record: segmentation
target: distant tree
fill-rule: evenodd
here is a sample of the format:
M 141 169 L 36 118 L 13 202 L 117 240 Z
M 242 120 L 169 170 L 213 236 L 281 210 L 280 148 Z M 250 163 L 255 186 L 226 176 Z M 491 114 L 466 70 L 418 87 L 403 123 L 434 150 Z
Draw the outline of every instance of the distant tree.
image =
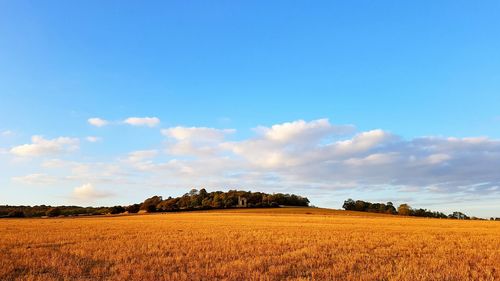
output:
M 203 199 L 201 204 L 203 209 L 207 209 L 211 208 L 212 202 L 209 198 L 205 198 Z
M 14 218 L 21 218 L 25 217 L 25 213 L 23 211 L 19 210 L 14 210 L 10 212 L 9 212 L 7 216 L 7 217 Z
M 361 200 L 357 200 L 355 203 L 355 209 L 353 210 L 360 211 L 366 211 L 368 206 L 369 205 L 365 202 Z
M 392 202 L 388 202 L 387 201 L 386 206 L 385 212 L 388 213 L 393 214 L 397 213 L 397 211 Z
M 189 208 L 191 200 L 191 196 L 188 195 L 190 194 L 185 194 L 184 196 L 180 197 L 177 203 L 178 203 L 179 210 L 180 209 L 185 209 Z
M 157 209 L 155 205 L 149 205 L 146 207 L 146 211 L 149 213 L 156 212 L 157 210 Z
M 118 214 L 123 213 L 125 212 L 125 208 L 121 206 L 114 206 L 110 208 L 110 213 L 113 214 Z
M 355 208 L 355 201 L 352 199 L 350 198 L 346 200 L 343 205 L 342 208 L 346 210 L 354 210 Z
M 202 197 L 199 195 L 195 194 L 190 196 L 189 208 L 194 209 L 201 207 L 202 203 Z
M 141 205 L 139 204 L 132 204 L 134 205 L 127 206 L 125 209 L 127 212 L 131 214 L 132 213 L 138 213 L 140 209 Z
M 397 214 L 409 216 L 425 217 L 442 218 L 450 218 L 471 219 L 467 216 L 459 212 L 452 214 L 448 216 L 441 212 L 433 212 L 429 210 L 420 208 L 421 209 L 415 209 L 411 208 L 408 204 L 401 204 L 397 211 L 392 202 L 387 202 L 386 204 L 380 203 L 373 203 L 360 200 L 355 201 L 349 198 L 349 199 L 345 201 L 342 207 L 346 210 L 350 210 L 366 212 L 384 213 L 393 214 Z
M 57 207 L 52 207 L 47 210 L 46 215 L 49 217 L 56 217 L 61 215 L 61 209 Z
M 454 212 L 448 216 L 449 218 L 456 219 L 471 219 L 468 216 L 461 212 L 455 211 L 457 212 Z
M 245 197 L 249 208 L 256 207 L 267 207 L 283 205 L 294 206 L 309 206 L 309 199 L 298 195 L 277 193 L 272 195 L 259 192 L 232 190 L 225 192 L 220 191 L 208 192 L 203 188 L 199 190 L 193 188 L 187 193 L 180 197 L 172 198 L 170 197 L 164 201 L 161 196 L 156 196 L 146 199 L 141 205 L 141 209 L 149 212 L 162 211 L 193 210 L 200 209 L 223 208 L 233 208 L 237 206 L 239 197 Z
M 174 211 L 179 209 L 177 202 L 178 202 L 178 199 L 169 197 L 171 198 L 168 199 L 163 201 L 156 206 L 157 210 L 160 211 Z
M 142 210 L 146 210 L 148 212 L 155 212 L 156 210 L 156 206 L 163 201 L 161 196 L 154 196 L 152 197 L 147 199 L 142 203 L 141 208 Z
M 407 216 L 411 215 L 411 207 L 407 204 L 401 204 L 398 208 L 398 214 L 403 216 Z
M 214 208 L 222 208 L 223 206 L 223 198 L 219 193 L 215 193 L 211 201 L 211 207 Z
M 205 188 L 203 188 L 199 190 L 199 196 L 203 199 L 207 197 L 208 195 L 208 193 Z

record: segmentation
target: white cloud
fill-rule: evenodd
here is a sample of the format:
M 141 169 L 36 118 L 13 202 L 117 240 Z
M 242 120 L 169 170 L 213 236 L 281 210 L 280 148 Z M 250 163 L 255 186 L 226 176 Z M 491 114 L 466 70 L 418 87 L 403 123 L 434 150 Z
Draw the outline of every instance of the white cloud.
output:
M 241 141 L 224 143 L 222 146 L 232 151 L 235 154 L 244 158 L 255 165 L 264 168 L 273 168 L 294 166 L 317 160 L 330 154 L 328 143 L 331 143 L 333 138 L 339 137 L 352 131 L 353 126 L 337 126 L 333 125 L 326 119 L 321 119 L 308 122 L 301 120 L 274 125 L 270 127 L 262 127 L 255 128 L 259 136 Z
M 54 184 L 58 180 L 54 177 L 43 173 L 33 173 L 35 174 L 31 174 L 24 176 L 22 176 L 12 177 L 12 181 L 20 183 L 34 185 L 45 184 Z
M 235 129 L 220 129 L 201 127 L 179 127 L 181 126 L 161 130 L 162 134 L 175 141 L 170 144 L 167 150 L 170 154 L 177 155 L 213 155 L 221 151 L 221 143 L 225 140 L 226 135 L 234 133 Z
M 335 126 L 331 124 L 328 119 L 320 119 L 308 122 L 301 120 L 274 125 L 270 128 L 264 127 L 259 127 L 257 130 L 263 133 L 266 139 L 282 142 L 296 141 L 298 138 L 302 141 L 312 141 L 320 139 L 325 136 L 328 136 L 334 134 L 343 134 L 353 131 L 353 126 Z
M 274 125 L 270 127 L 258 127 L 256 136 L 237 141 L 228 142 L 223 139 L 227 132 L 211 128 L 188 128 L 180 127 L 163 130 L 163 134 L 174 140 L 168 144 L 170 154 L 176 156 L 195 156 L 168 164 L 170 171 L 190 171 L 185 176 L 198 179 L 202 177 L 217 178 L 221 181 L 252 174 L 252 184 L 263 186 L 272 182 L 277 185 L 288 186 L 301 186 L 305 188 L 340 189 L 348 187 L 380 188 L 381 186 L 421 191 L 471 193 L 476 192 L 497 192 L 492 187 L 500 186 L 500 177 L 495 167 L 500 167 L 500 141 L 486 138 L 446 138 L 428 137 L 405 140 L 398 136 L 380 129 L 361 132 L 351 136 L 352 126 L 334 126 L 324 119 L 307 122 L 302 120 Z
M 156 150 L 142 150 L 138 151 L 134 151 L 129 153 L 127 159 L 128 161 L 133 162 L 140 162 L 149 159 L 154 158 L 158 153 L 158 151 Z
M 102 127 L 107 125 L 110 123 L 107 120 L 96 117 L 92 118 L 90 118 L 87 120 L 90 125 L 98 127 Z
M 224 139 L 225 135 L 230 134 L 236 131 L 232 129 L 219 129 L 203 127 L 185 127 L 179 126 L 171 128 L 167 129 L 164 129 L 161 131 L 163 135 L 173 138 L 177 140 L 187 140 L 210 141 L 219 141 Z
M 379 145 L 383 144 L 390 140 L 395 138 L 393 135 L 380 129 L 363 132 L 356 135 L 351 139 L 341 141 L 331 144 L 332 150 L 337 154 L 347 154 L 362 153 L 374 148 Z
M 103 191 L 96 190 L 94 186 L 92 184 L 88 183 L 75 188 L 74 187 L 73 194 L 76 199 L 83 200 L 92 200 L 109 197 L 113 195 L 112 193 Z
M 63 137 L 52 139 L 45 139 L 41 136 L 36 135 L 31 137 L 32 143 L 30 144 L 26 144 L 14 147 L 10 149 L 10 152 L 18 156 L 26 157 L 33 156 L 54 155 L 58 154 L 65 153 L 79 149 L 79 139 L 75 138 Z
M 157 126 L 160 122 L 160 119 L 156 117 L 130 117 L 126 119 L 125 118 L 124 123 L 134 126 L 144 126 L 153 127 Z
M 102 140 L 102 138 L 94 136 L 89 136 L 85 138 L 87 139 L 86 140 L 89 142 L 94 143 L 98 142 Z
M 425 194 L 431 198 L 437 195 L 443 198 L 500 196 L 500 140 L 482 137 L 468 138 L 440 137 L 422 137 L 407 139 L 381 129 L 353 132 L 352 126 L 340 126 L 332 124 L 326 119 L 309 121 L 296 121 L 256 128 L 253 135 L 235 140 L 238 136 L 231 136 L 231 142 L 227 138 L 236 130 L 201 127 L 172 127 L 161 131 L 167 138 L 165 142 L 167 155 L 160 156 L 160 150 L 143 150 L 133 151 L 103 162 L 83 162 L 54 159 L 43 161 L 42 169 L 54 169 L 65 176 L 57 178 L 57 182 L 89 182 L 101 186 L 169 188 L 185 188 L 193 186 L 203 186 L 209 188 L 241 188 L 274 192 L 295 192 L 306 195 L 323 194 L 327 192 L 349 192 L 353 189 L 363 192 L 382 192 L 405 198 Z M 71 145 L 64 139 L 45 140 L 35 139 L 32 144 L 10 149 L 13 154 L 43 154 L 48 151 L 52 154 L 67 151 Z M 52 179 L 45 174 L 40 173 L 12 179 L 18 182 L 48 182 Z M 106 194 L 95 190 L 93 186 L 84 185 L 75 189 L 75 195 L 93 194 L 98 197 Z

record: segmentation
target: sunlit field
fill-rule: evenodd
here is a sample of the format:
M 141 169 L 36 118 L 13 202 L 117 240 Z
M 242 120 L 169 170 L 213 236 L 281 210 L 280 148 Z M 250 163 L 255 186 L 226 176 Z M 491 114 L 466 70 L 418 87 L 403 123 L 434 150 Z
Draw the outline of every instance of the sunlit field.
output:
M 0 219 L 0 280 L 500 280 L 500 222 L 414 218 L 308 208 L 282 208 L 278 209 L 253 209 L 106 217 L 38 219 Z

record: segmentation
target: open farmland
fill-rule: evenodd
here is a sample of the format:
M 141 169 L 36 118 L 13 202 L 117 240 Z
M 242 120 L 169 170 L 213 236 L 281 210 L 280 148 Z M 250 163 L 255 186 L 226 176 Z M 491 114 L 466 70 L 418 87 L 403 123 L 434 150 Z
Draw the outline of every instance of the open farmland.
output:
M 278 209 L 252 209 L 105 217 L 39 219 L 0 219 L 0 280 L 500 280 L 500 223 L 489 221 L 468 221 L 414 218 L 309 208 L 282 208 Z

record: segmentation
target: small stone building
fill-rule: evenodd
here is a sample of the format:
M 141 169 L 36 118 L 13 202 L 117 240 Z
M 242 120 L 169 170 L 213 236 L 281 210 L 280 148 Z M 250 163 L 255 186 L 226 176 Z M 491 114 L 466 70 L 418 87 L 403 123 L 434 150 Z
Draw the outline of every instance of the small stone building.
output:
M 237 207 L 241 208 L 248 207 L 247 199 L 244 197 L 239 196 L 238 199 L 238 203 Z

